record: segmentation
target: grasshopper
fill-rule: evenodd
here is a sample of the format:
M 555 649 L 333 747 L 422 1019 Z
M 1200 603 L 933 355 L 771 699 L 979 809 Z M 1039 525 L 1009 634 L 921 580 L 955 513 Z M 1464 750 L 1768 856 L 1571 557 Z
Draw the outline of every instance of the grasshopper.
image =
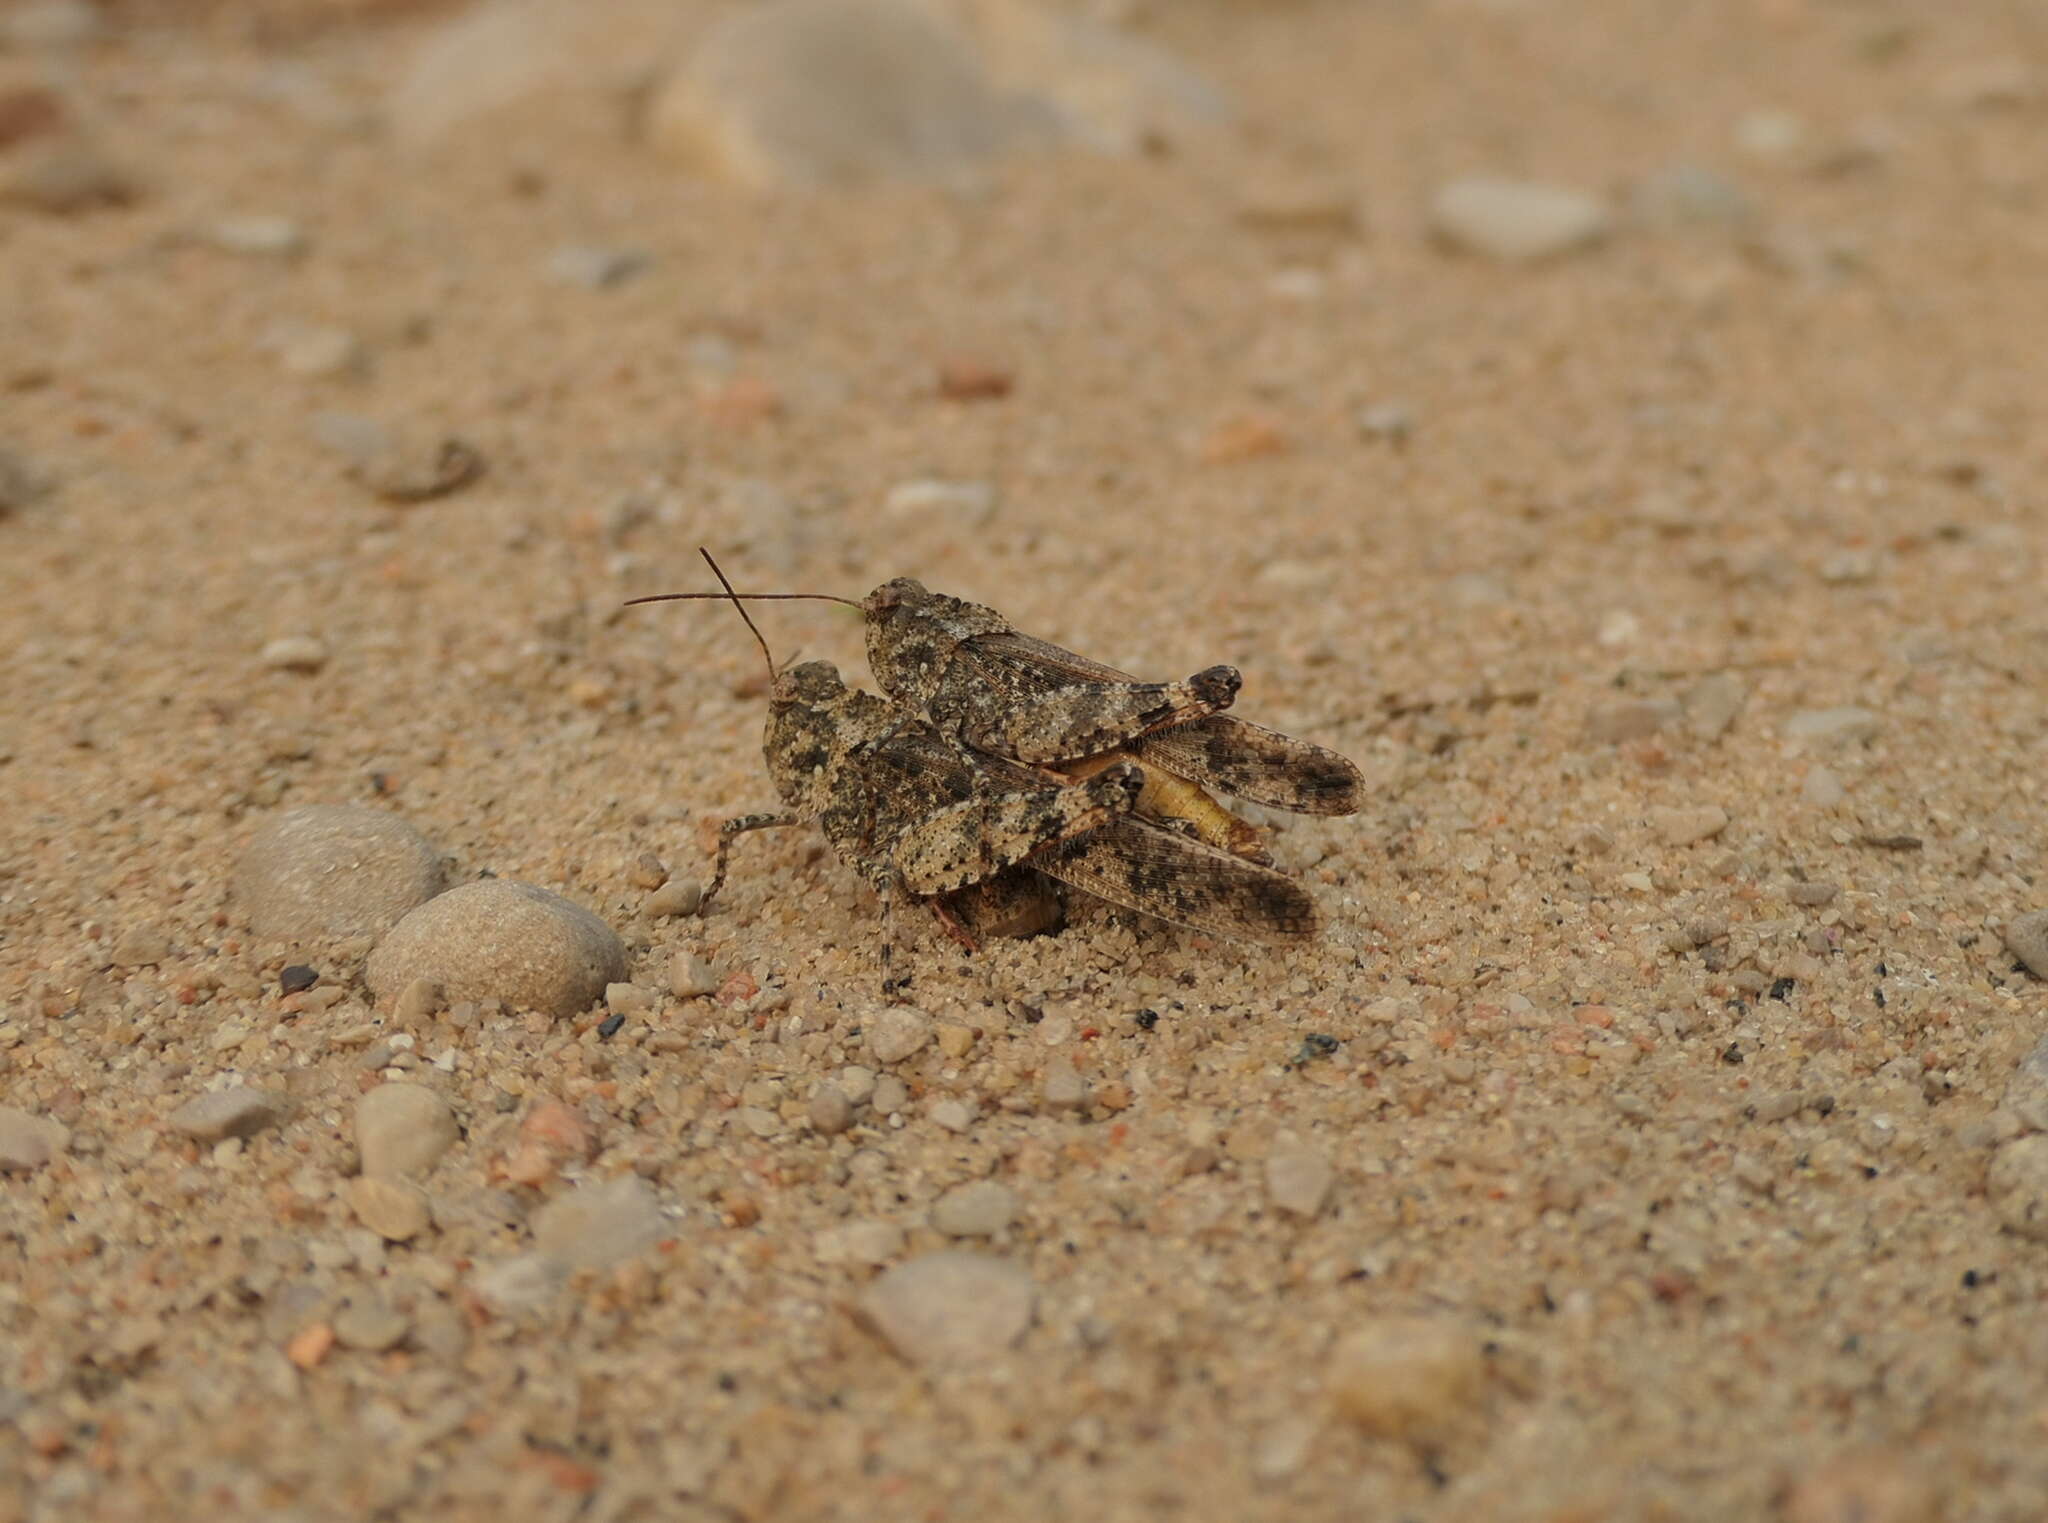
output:
M 760 644 L 772 677 L 763 756 L 784 808 L 737 817 L 722 824 L 712 875 L 699 910 L 709 905 L 724 884 L 732 840 L 752 830 L 816 822 L 841 857 L 875 887 L 884 905 L 884 991 L 900 987 L 890 976 L 893 901 L 901 894 L 932 900 L 949 932 L 973 944 L 954 906 L 997 919 L 1035 894 L 1022 870 L 1031 868 L 1118 904 L 1199 929 L 1247 939 L 1287 941 L 1314 933 L 1315 908 L 1301 887 L 1282 875 L 1134 815 L 1145 782 L 1140 766 L 1116 761 L 1080 780 L 974 752 L 929 721 L 884 698 L 848 687 L 831 663 L 813 661 L 782 671 L 714 561 L 711 566 Z
M 1145 779 L 1138 813 L 1170 822 L 1206 843 L 1260 865 L 1271 864 L 1258 831 L 1211 798 L 1209 788 L 1276 809 L 1322 815 L 1354 814 L 1362 803 L 1363 779 L 1355 765 L 1341 755 L 1228 714 L 1241 684 L 1240 674 L 1229 666 L 1211 666 L 1181 682 L 1150 683 L 1020 632 L 993 608 L 930 591 L 914 579 L 897 577 L 858 601 L 817 594 L 748 594 L 748 600 L 819 599 L 855 608 L 863 616 L 869 665 L 885 694 L 978 752 L 1082 778 L 1122 763 L 1136 763 Z

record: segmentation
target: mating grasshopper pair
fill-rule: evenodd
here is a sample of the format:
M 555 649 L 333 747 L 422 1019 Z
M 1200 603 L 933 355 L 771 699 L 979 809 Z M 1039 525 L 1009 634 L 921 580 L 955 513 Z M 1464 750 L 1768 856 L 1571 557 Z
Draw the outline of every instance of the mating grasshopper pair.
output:
M 1305 940 L 1318 930 L 1314 905 L 1300 885 L 1272 868 L 1255 831 L 1208 796 L 1205 785 L 1275 808 L 1340 815 L 1358 809 L 1363 779 L 1342 756 L 1228 715 L 1241 681 L 1235 669 L 1217 665 L 1178 683 L 1147 683 L 1016 631 L 993 609 L 938 594 L 905 577 L 886 583 L 854 606 L 865 619 L 869 663 L 887 698 L 849 688 L 829 662 L 811 662 L 780 672 L 753 622 L 773 679 L 763 753 L 784 809 L 726 821 L 705 905 L 722 885 L 732 838 L 754 829 L 813 822 L 883 898 L 885 986 L 892 943 L 887 920 L 898 891 L 930 900 L 949 931 L 971 946 L 970 927 L 1038 919 L 1035 872 L 1134 910 L 1227 937 L 1272 942 Z M 746 617 L 745 601 L 818 597 L 810 594 L 737 594 L 706 552 L 724 594 L 666 594 L 633 603 L 724 596 Z

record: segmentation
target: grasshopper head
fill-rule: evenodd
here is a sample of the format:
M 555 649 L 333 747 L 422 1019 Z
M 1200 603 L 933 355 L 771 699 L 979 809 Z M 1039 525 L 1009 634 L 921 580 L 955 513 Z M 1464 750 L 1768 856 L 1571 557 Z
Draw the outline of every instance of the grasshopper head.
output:
M 961 642 L 974 636 L 1006 630 L 1009 625 L 991 608 L 930 591 L 913 578 L 897 578 L 879 586 L 862 602 L 869 664 L 879 686 L 893 698 L 920 705 L 930 699 L 941 683 Z
M 851 694 L 833 664 L 814 660 L 777 673 L 771 694 L 764 737 L 764 757 L 771 780 L 786 805 L 804 814 L 817 814 L 829 799 L 832 777 L 847 750 L 842 713 Z

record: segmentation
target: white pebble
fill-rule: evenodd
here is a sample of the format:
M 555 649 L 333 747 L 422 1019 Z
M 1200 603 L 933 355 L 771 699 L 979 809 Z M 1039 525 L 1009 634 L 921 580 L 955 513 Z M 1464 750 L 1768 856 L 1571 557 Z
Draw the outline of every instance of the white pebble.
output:
M 1455 248 L 1510 262 L 1534 261 L 1577 250 L 1601 240 L 1611 228 L 1611 217 L 1602 199 L 1574 188 L 1482 176 L 1457 180 L 1439 189 L 1430 206 L 1430 225 L 1436 236 Z
M 1335 1180 L 1334 1167 L 1322 1152 L 1299 1142 L 1277 1144 L 1265 1163 L 1266 1190 L 1271 1200 L 1280 1209 L 1305 1218 L 1314 1218 L 1324 1209 Z
M 916 1365 L 974 1366 L 996 1356 L 1019 1340 L 1034 1319 L 1036 1290 L 1027 1272 L 1003 1259 L 959 1251 L 940 1251 L 899 1264 L 882 1274 L 860 1297 L 859 1310 L 868 1324 L 906 1359 Z
M 532 1224 L 536 1245 L 543 1254 L 570 1268 L 608 1269 L 648 1251 L 669 1234 L 669 1224 L 652 1187 L 637 1175 L 627 1174 L 602 1182 L 585 1184 L 566 1195 L 552 1199 L 533 1214 Z
M 173 1112 L 167 1123 L 172 1129 L 194 1140 L 211 1143 L 247 1137 L 275 1123 L 289 1108 L 289 1101 L 261 1090 L 239 1086 L 196 1096 Z
M 1456 1430 L 1484 1395 L 1487 1370 L 1480 1339 L 1464 1325 L 1445 1317 L 1391 1318 L 1376 1320 L 1344 1336 L 1330 1356 L 1328 1393 L 1338 1410 L 1369 1433 L 1422 1445 L 1430 1444 Z
M 325 643 L 316 637 L 308 635 L 279 637 L 264 645 L 259 654 L 260 663 L 268 669 L 311 673 L 319 671 L 329 659 L 329 650 Z

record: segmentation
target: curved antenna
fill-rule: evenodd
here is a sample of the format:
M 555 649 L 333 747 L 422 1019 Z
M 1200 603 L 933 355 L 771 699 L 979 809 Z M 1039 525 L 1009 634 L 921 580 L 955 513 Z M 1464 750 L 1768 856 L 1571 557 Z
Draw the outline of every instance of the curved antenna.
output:
M 777 668 L 768 644 L 744 607 L 744 603 L 708 550 L 700 545 L 700 553 L 724 589 L 724 596 L 730 600 L 761 648 L 767 664 L 771 687 L 777 675 Z M 706 598 L 719 595 L 705 594 Z

